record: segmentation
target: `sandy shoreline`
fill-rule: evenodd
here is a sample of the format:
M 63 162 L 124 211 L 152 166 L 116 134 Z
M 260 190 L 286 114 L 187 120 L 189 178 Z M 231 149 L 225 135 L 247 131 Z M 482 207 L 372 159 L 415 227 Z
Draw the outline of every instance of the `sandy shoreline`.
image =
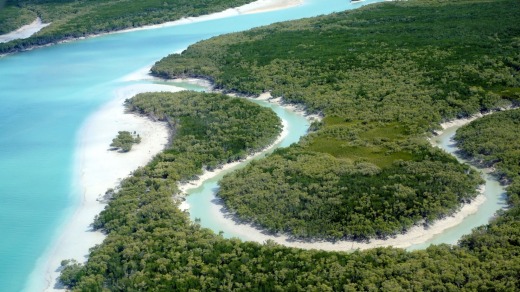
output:
M 179 191 L 185 195 L 190 190 L 200 187 L 205 181 L 214 177 L 236 166 L 241 163 L 249 161 L 273 149 L 289 134 L 287 121 L 282 119 L 282 131 L 274 142 L 262 150 L 254 153 L 239 161 L 228 163 L 213 171 L 204 170 L 203 174 L 199 176 L 198 179 L 183 183 L 178 185 Z M 319 115 L 305 115 L 305 111 L 303 109 L 291 104 L 282 104 L 281 98 L 272 98 L 269 92 L 267 92 L 254 99 L 265 101 L 276 104 L 289 110 L 305 116 L 309 122 L 322 119 Z M 183 80 L 186 82 L 207 87 L 210 92 L 211 90 L 211 85 L 208 86 L 208 81 L 201 79 L 192 78 Z M 182 202 L 180 206 L 181 210 L 189 210 L 189 206 L 186 202 Z M 238 96 L 234 94 L 228 94 L 231 96 Z
M 89 117 L 80 131 L 77 143 L 75 181 L 81 196 L 79 204 L 76 211 L 64 227 L 62 232 L 47 255 L 49 256 L 44 269 L 47 292 L 55 289 L 56 279 L 59 275 L 57 269 L 63 259 L 75 259 L 79 262 L 84 262 L 88 255 L 88 250 L 95 245 L 101 243 L 105 236 L 100 232 L 93 232 L 90 226 L 96 216 L 105 208 L 106 204 L 102 202 L 102 197 L 108 188 L 116 188 L 122 179 L 130 175 L 132 171 L 147 163 L 167 145 L 169 137 L 169 129 L 166 123 L 153 121 L 148 118 L 124 112 L 123 101 L 141 92 L 160 91 L 178 91 L 183 89 L 171 86 L 159 85 L 134 85 L 120 88 L 114 93 L 116 97 Z M 130 131 L 136 131 L 142 139 L 142 143 L 134 145 L 131 151 L 127 153 L 120 153 L 116 151 L 109 151 L 109 145 L 118 132 L 123 130 Z
M 286 235 L 271 235 L 262 230 L 250 225 L 236 222 L 234 217 L 226 212 L 221 202 L 213 205 L 211 212 L 215 216 L 215 220 L 227 228 L 232 227 L 233 232 L 245 240 L 263 243 L 269 239 L 277 243 L 285 246 L 306 249 L 316 249 L 328 251 L 350 251 L 358 249 L 362 250 L 380 247 L 387 247 L 406 248 L 416 244 L 423 243 L 448 229 L 460 224 L 464 218 L 476 212 L 481 204 L 485 202 L 485 195 L 479 194 L 470 204 L 464 204 L 460 210 L 453 215 L 437 221 L 429 227 L 415 226 L 409 229 L 407 233 L 391 237 L 385 240 L 379 239 L 373 239 L 368 242 L 363 242 L 344 240 L 334 242 L 321 240 L 312 241 L 308 240 L 295 240 Z M 483 192 L 484 189 L 482 185 L 478 191 Z
M 90 248 L 102 242 L 105 237 L 102 233 L 92 231 L 91 224 L 96 216 L 105 208 L 106 204 L 101 201 L 107 189 L 117 187 L 122 179 L 128 176 L 137 168 L 145 165 L 157 154 L 165 148 L 169 138 L 169 129 L 165 123 L 154 122 L 147 118 L 132 114 L 125 114 L 123 104 L 124 100 L 142 92 L 163 91 L 179 91 L 184 89 L 168 85 L 141 84 L 124 87 L 115 92 L 115 98 L 101 108 L 91 116 L 87 120 L 80 131 L 77 141 L 78 145 L 76 156 L 75 186 L 81 194 L 79 205 L 68 222 L 64 224 L 59 235 L 47 251 L 38 261 L 37 266 L 30 276 L 31 282 L 25 290 L 34 290 L 30 285 L 40 286 L 41 284 L 31 279 L 40 279 L 44 274 L 44 291 L 59 291 L 63 289 L 57 282 L 60 273 L 59 269 L 61 261 L 65 259 L 75 259 L 79 262 L 85 262 L 88 256 Z M 226 17 L 244 13 L 255 13 L 291 7 L 303 3 L 303 1 L 285 0 L 260 0 L 244 6 L 205 16 L 176 21 L 156 26 L 150 26 L 128 30 L 152 29 L 163 26 L 167 26 Z M 124 154 L 108 150 L 110 142 L 120 130 L 135 131 L 142 137 L 142 142 L 134 146 L 130 152 Z M 143 75 L 149 71 L 144 69 L 123 78 L 127 81 L 134 80 L 144 80 Z M 269 147 L 274 147 L 287 133 L 286 127 L 284 123 L 284 129 L 276 141 Z M 124 31 L 111 32 L 119 33 Z M 248 159 L 260 154 L 256 154 Z
M 260 0 L 238 7 L 227 9 L 223 11 L 201 16 L 182 18 L 178 20 L 168 22 L 160 24 L 141 26 L 143 27 L 125 29 L 123 30 L 99 34 L 102 35 L 116 33 L 123 33 L 133 31 L 152 29 L 181 25 L 191 23 L 201 22 L 211 20 L 229 17 L 238 15 L 247 14 L 259 13 L 290 8 L 301 5 L 306 1 L 303 0 Z
M 51 23 L 42 23 L 41 19 L 38 17 L 31 23 L 23 26 L 18 29 L 7 34 L 0 35 L 0 43 L 5 43 L 14 40 L 19 39 L 23 39 L 28 38 L 50 24 Z
M 123 33 L 142 30 L 155 29 L 165 27 L 176 26 L 191 23 L 201 22 L 211 20 L 229 17 L 238 15 L 260 13 L 285 9 L 301 5 L 305 3 L 305 0 L 260 0 L 238 7 L 227 9 L 223 11 L 201 16 L 181 18 L 181 19 L 164 23 L 132 28 L 96 34 L 92 34 L 84 37 L 66 39 L 49 44 L 31 47 L 25 50 L 30 50 L 42 47 L 50 46 L 55 44 L 72 42 L 72 41 L 118 33 Z M 27 38 L 51 23 L 42 24 L 40 18 L 37 18 L 34 22 L 21 28 L 14 32 L 0 36 L 0 43 L 22 38 Z M 7 53 L 5 54 L 0 54 L 1 57 L 12 53 Z M 23 34 L 17 32 L 23 29 Z M 1 41 L 3 36 L 6 41 Z M 39 20 L 40 26 L 36 25 Z M 14 38 L 8 36 L 13 34 Z
M 116 93 L 117 98 L 90 117 L 81 131 L 77 161 L 79 166 L 78 174 L 82 195 L 80 206 L 51 251 L 51 260 L 46 264 L 45 273 L 49 291 L 53 290 L 60 272 L 56 270 L 62 259 L 74 258 L 81 262 L 85 261 L 89 248 L 101 242 L 104 237 L 101 233 L 90 231 L 90 226 L 95 216 L 106 206 L 97 200 L 109 188 L 116 188 L 121 178 L 127 177 L 137 167 L 145 165 L 154 155 L 163 150 L 168 140 L 168 130 L 165 124 L 153 122 L 146 118 L 122 112 L 121 102 L 139 92 L 158 91 L 171 91 L 173 86 L 149 85 L 137 85 L 123 88 Z M 226 214 L 219 212 L 227 223 L 253 237 L 252 241 L 263 242 L 268 239 L 289 246 L 330 250 L 339 250 L 364 249 L 381 246 L 403 247 L 422 242 L 459 223 L 466 216 L 475 212 L 484 200 L 479 195 L 474 201 L 465 205 L 453 216 L 436 222 L 426 230 L 421 227 L 416 232 L 412 229 L 406 234 L 385 241 L 373 240 L 368 244 L 347 241 L 329 242 L 296 242 L 284 236 L 266 236 L 262 231 L 248 225 L 238 224 L 231 219 L 225 218 Z M 113 32 L 114 33 L 176 25 L 187 23 L 231 16 L 236 14 L 256 13 L 300 5 L 304 1 L 290 1 L 260 0 L 251 4 L 218 13 L 193 19 L 185 19 L 164 24 Z M 137 131 L 143 139 L 142 143 L 135 146 L 131 152 L 123 154 L 107 150 L 108 146 L 119 130 Z M 201 182 L 235 165 L 226 164 L 223 168 L 212 172 L 205 172 L 199 179 L 179 186 L 183 192 L 196 187 Z M 273 149 L 287 134 L 286 121 L 283 121 L 284 129 L 276 141 L 265 150 Z M 289 105 L 282 105 L 300 112 L 299 108 Z M 262 153 L 256 153 L 246 159 L 250 159 Z M 271 101 L 280 103 L 280 99 L 271 99 Z M 309 116 L 318 120 L 320 116 Z M 269 99 L 268 95 L 259 97 Z M 108 176 L 107 168 L 111 170 Z

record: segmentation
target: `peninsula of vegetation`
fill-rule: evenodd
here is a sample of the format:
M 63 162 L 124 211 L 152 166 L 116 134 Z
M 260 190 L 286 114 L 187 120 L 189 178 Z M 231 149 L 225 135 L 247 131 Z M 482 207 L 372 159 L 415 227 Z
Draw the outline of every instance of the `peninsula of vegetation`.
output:
M 477 174 L 448 155 L 430 146 L 424 137 L 442 121 L 500 107 L 510 102 L 500 91 L 519 85 L 517 43 L 518 29 L 514 23 L 515 13 L 504 0 L 493 4 L 486 2 L 457 2 L 457 13 L 446 3 L 441 5 L 421 1 L 408 4 L 391 4 L 371 6 L 356 11 L 280 24 L 212 39 L 192 46 L 182 54 L 171 55 L 157 63 L 152 69 L 153 74 L 166 77 L 187 76 L 205 76 L 222 89 L 256 95 L 269 90 L 274 97 L 281 96 L 285 102 L 302 104 L 310 112 L 320 112 L 325 116 L 322 123 L 315 124 L 315 130 L 297 145 L 277 151 L 267 159 L 253 164 L 225 178 L 221 183 L 220 196 L 239 219 L 262 226 L 272 232 L 282 232 L 305 238 L 352 239 L 384 238 L 398 234 L 419 223 L 429 223 L 454 213 L 461 204 L 474 198 L 480 180 Z
M 390 236 L 421 222 L 427 223 L 449 214 L 474 197 L 480 180 L 476 173 L 428 144 L 425 138 L 443 121 L 518 103 L 520 82 L 519 17 L 520 9 L 515 0 L 481 1 L 409 1 L 376 5 L 355 11 L 284 23 L 212 39 L 192 46 L 181 55 L 172 55 L 155 65 L 153 72 L 161 77 L 204 76 L 224 90 L 253 94 L 269 91 L 287 102 L 303 104 L 309 112 L 321 112 L 326 118 L 313 126 L 314 131 L 298 144 L 276 152 L 267 158 L 227 177 L 220 193 L 237 215 L 275 231 L 289 232 L 299 237 L 351 238 L 358 239 Z M 518 156 L 514 147 L 491 147 L 481 150 L 462 147 L 469 154 L 479 153 L 479 160 L 502 163 L 496 166 L 511 184 L 508 188 L 510 208 L 490 223 L 462 239 L 457 246 L 441 245 L 412 253 L 390 247 L 348 253 L 293 249 L 267 242 L 263 244 L 225 239 L 191 222 L 170 198 L 178 182 L 191 179 L 205 168 L 211 169 L 269 144 L 279 132 L 280 123 L 273 114 L 241 100 L 213 94 L 180 93 L 140 95 L 128 102 L 134 110 L 166 119 L 176 131 L 172 147 L 124 181 L 107 208 L 94 222 L 95 227 L 108 233 L 105 242 L 92 250 L 87 264 L 66 264 L 60 279 L 74 290 L 209 290 L 322 291 L 345 290 L 518 290 L 520 286 L 520 216 L 518 178 Z M 468 134 L 457 139 L 468 145 L 480 144 L 471 131 L 493 131 L 509 123 L 504 129 L 514 129 L 515 117 L 500 115 L 488 123 L 477 121 L 469 126 Z M 489 145 L 519 144 L 516 135 L 487 135 Z M 255 203 L 251 199 L 252 194 L 262 194 Z
M 49 25 L 32 36 L 22 39 L 8 38 L 9 42 L 0 43 L 0 55 L 24 50 L 67 40 L 110 32 L 164 23 L 179 20 L 185 18 L 206 15 L 241 6 L 245 7 L 236 11 L 240 13 L 250 13 L 296 5 L 301 1 L 290 0 L 281 1 L 227 0 L 149 0 L 145 1 L 131 0 L 85 0 L 73 1 L 51 0 L 42 1 L 34 0 L 8 0 L 0 11 L 0 35 L 12 32 L 24 25 L 28 25 L 37 18 Z

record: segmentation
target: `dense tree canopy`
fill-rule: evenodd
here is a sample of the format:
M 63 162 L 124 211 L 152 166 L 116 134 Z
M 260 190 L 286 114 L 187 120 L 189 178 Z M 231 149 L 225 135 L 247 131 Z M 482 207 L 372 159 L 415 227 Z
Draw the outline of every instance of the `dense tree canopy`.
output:
M 192 45 L 184 53 L 171 55 L 157 63 L 152 69 L 153 74 L 164 77 L 185 76 L 205 76 L 225 90 L 256 94 L 267 91 L 287 102 L 303 104 L 308 111 L 322 113 L 325 117 L 322 123 L 315 125 L 316 131 L 288 151 L 275 153 L 265 161 L 228 176 L 222 183 L 220 194 L 228 206 L 239 218 L 262 225 L 272 231 L 282 231 L 305 237 L 361 238 L 397 234 L 419 222 L 430 222 L 454 211 L 459 205 L 475 196 L 475 188 L 479 181 L 475 174 L 430 146 L 424 139 L 424 135 L 441 121 L 501 107 L 519 100 L 510 90 L 520 87 L 519 11 L 519 7 L 510 1 L 409 1 L 370 6 L 354 11 L 278 24 L 215 38 Z M 319 169 L 323 160 L 329 161 L 327 169 L 309 174 L 307 169 Z M 359 175 L 348 166 L 370 169 Z
M 460 129 L 454 138 L 458 143 L 461 150 L 467 155 L 474 158 L 476 162 L 487 166 L 494 165 L 497 169 L 497 174 L 504 178 L 507 177 L 512 178 L 520 175 L 520 110 L 514 110 L 501 112 L 486 116 Z
M 198 16 L 220 11 L 252 2 L 251 0 L 117 0 L 8 0 L 4 9 L 0 9 L 0 33 L 6 33 L 31 22 L 38 16 L 46 23 L 53 23 L 32 37 L 22 40 L 15 40 L 5 44 L 0 44 L 0 53 L 7 53 L 78 37 L 153 24 L 157 24 L 180 19 L 184 17 Z
M 157 65 L 154 72 L 163 76 L 189 75 L 206 76 L 229 90 L 257 93 L 267 89 L 289 101 L 302 103 L 310 110 L 321 111 L 325 116 L 323 123 L 314 125 L 316 131 L 297 145 L 284 149 L 228 178 L 230 187 L 259 188 L 244 183 L 264 176 L 263 187 L 301 194 L 301 198 L 324 206 L 335 206 L 339 194 L 355 187 L 361 190 L 360 214 L 369 218 L 385 212 L 378 204 L 402 200 L 407 211 L 407 201 L 429 202 L 428 210 L 435 213 L 444 202 L 428 196 L 412 198 L 442 188 L 443 182 L 454 188 L 475 188 L 476 178 L 451 158 L 424 143 L 425 132 L 441 120 L 501 106 L 518 98 L 519 30 L 518 24 L 519 6 L 516 0 L 462 1 L 411 1 L 371 6 L 361 10 L 271 26 L 246 33 L 221 37 L 195 45 L 181 56 L 172 56 Z M 85 266 L 64 262 L 63 279 L 76 291 L 199 290 L 279 291 L 311 291 L 410 290 L 425 291 L 488 290 L 515 291 L 520 289 L 520 208 L 518 174 L 508 171 L 510 209 L 464 238 L 458 246 L 441 245 L 414 252 L 391 248 L 384 248 L 348 253 L 293 249 L 267 242 L 262 244 L 225 239 L 194 223 L 172 203 L 171 195 L 176 192 L 175 182 L 193 177 L 216 156 L 222 161 L 234 158 L 236 151 L 206 151 L 225 147 L 229 134 L 214 140 L 196 129 L 212 129 L 208 123 L 193 121 L 189 117 L 213 117 L 210 111 L 219 111 L 222 101 L 215 96 L 209 97 L 203 111 L 191 110 L 186 126 L 195 128 L 183 131 L 183 116 L 178 106 L 168 109 L 167 104 L 179 104 L 177 98 L 163 103 L 162 98 L 131 101 L 135 109 L 166 119 L 177 129 L 172 147 L 124 181 L 107 208 L 95 221 L 95 227 L 107 231 L 106 241 L 93 249 Z M 446 211 L 456 207 L 464 197 L 461 192 L 450 190 Z M 496 135 L 493 144 L 500 145 L 510 142 L 508 135 Z M 394 204 L 397 215 L 380 226 L 400 223 L 398 204 Z M 272 198 L 282 208 L 302 205 Z M 505 147 L 492 149 L 494 157 L 502 157 Z M 462 138 L 468 145 L 477 144 L 474 135 Z M 240 117 L 240 122 L 255 121 L 256 114 Z M 510 170 L 517 166 L 518 160 L 504 160 Z M 497 130 L 503 123 L 492 122 L 485 127 Z M 214 126 L 233 118 L 234 114 L 219 120 Z M 301 217 L 320 209 L 302 210 Z M 267 129 L 280 127 L 274 121 Z M 231 137 L 243 136 L 238 130 Z M 273 187 L 273 179 L 281 185 Z
M 133 134 L 127 131 L 119 131 L 117 136 L 113 139 L 111 144 L 109 145 L 115 149 L 119 149 L 123 152 L 127 152 L 131 150 L 133 144 L 139 144 L 141 141 L 141 137 L 137 134 Z
M 0 34 L 5 34 L 15 30 L 19 28 L 24 25 L 28 24 L 35 20 L 37 16 L 36 13 L 30 10 L 16 7 L 12 7 L 2 8 L 0 5 Z

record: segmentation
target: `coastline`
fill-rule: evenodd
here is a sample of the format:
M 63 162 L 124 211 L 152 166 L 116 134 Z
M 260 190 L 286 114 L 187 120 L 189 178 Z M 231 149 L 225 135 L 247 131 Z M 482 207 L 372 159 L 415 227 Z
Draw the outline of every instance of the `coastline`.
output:
M 43 47 L 51 46 L 57 44 L 66 43 L 79 40 L 107 35 L 136 31 L 154 29 L 175 26 L 224 18 L 238 15 L 260 13 L 285 9 L 305 4 L 305 0 L 259 0 L 234 8 L 229 8 L 223 11 L 209 14 L 192 17 L 184 17 L 180 19 L 159 24 L 154 24 L 106 32 L 94 34 L 90 34 L 86 36 L 69 38 L 42 45 L 35 45 L 22 50 L 17 50 L 8 53 L 0 54 L 0 57 L 23 51 L 28 51 Z M 25 37 L 17 37 L 20 38 L 27 38 L 49 24 L 48 24 L 42 24 L 44 26 Z M 9 39 L 7 42 L 15 39 Z
M 109 188 L 117 188 L 122 178 L 126 177 L 137 168 L 146 164 L 167 145 L 169 137 L 169 129 L 165 123 L 154 122 L 147 118 L 124 112 L 123 102 L 137 93 L 155 91 L 179 91 L 184 89 L 168 85 L 157 85 L 148 84 L 144 85 L 127 86 L 115 92 L 116 97 L 110 101 L 88 118 L 80 131 L 77 139 L 78 147 L 75 160 L 76 169 L 74 187 L 81 195 L 77 206 L 68 222 L 61 226 L 55 240 L 38 260 L 35 268 L 29 276 L 29 282 L 25 287 L 41 286 L 32 279 L 44 279 L 44 291 L 60 291 L 64 289 L 57 281 L 60 274 L 61 261 L 67 259 L 74 259 L 81 263 L 85 262 L 88 257 L 90 248 L 102 242 L 106 236 L 100 232 L 92 231 L 91 225 L 96 215 L 100 213 L 106 205 L 102 197 Z M 153 25 L 127 30 L 110 32 L 105 34 L 117 33 L 145 29 L 152 29 L 164 26 L 170 26 L 193 22 L 227 17 L 242 13 L 257 13 L 270 10 L 287 8 L 302 4 L 303 0 L 260 0 L 249 4 L 245 7 L 232 8 L 225 11 L 204 16 L 178 20 L 159 25 Z M 116 136 L 118 131 L 124 130 L 123 125 L 128 126 L 129 131 L 136 131 L 142 138 L 142 143 L 133 146 L 132 151 L 123 154 L 111 151 L 106 153 L 111 140 Z M 136 73 L 121 78 L 126 81 L 144 80 L 143 75 L 147 75 L 143 69 Z M 282 131 L 279 138 L 270 147 L 274 147 L 287 133 Z M 107 169 L 111 169 L 110 176 L 103 172 Z M 203 84 L 207 85 L 206 81 L 195 81 Z M 103 34 L 89 36 L 91 37 L 99 36 Z M 61 41 L 68 42 L 76 39 Z M 136 157 L 128 157 L 132 154 Z
M 139 167 L 145 165 L 157 154 L 165 148 L 169 140 L 169 129 L 166 123 L 153 121 L 148 118 L 131 113 L 125 113 L 124 100 L 142 92 L 159 91 L 179 91 L 184 89 L 171 86 L 146 84 L 148 85 L 133 85 L 121 88 L 114 92 L 115 97 L 88 118 L 80 130 L 77 140 L 77 150 L 75 160 L 74 191 L 81 196 L 74 213 L 61 230 L 57 239 L 42 259 L 44 268 L 33 272 L 32 278 L 37 277 L 37 272 L 44 272 L 46 285 L 45 291 L 52 291 L 63 288 L 56 285 L 61 261 L 65 259 L 74 259 L 81 263 L 87 259 L 90 248 L 102 242 L 105 236 L 102 232 L 92 230 L 91 225 L 97 215 L 107 206 L 102 197 L 109 188 L 116 189 L 121 180 L 126 177 Z M 124 130 L 135 131 L 141 136 L 142 142 L 133 146 L 131 151 L 127 153 L 121 153 L 109 150 L 109 145 L 118 132 Z
M 185 17 L 180 19 L 159 24 L 147 25 L 141 27 L 131 28 L 115 31 L 88 36 L 91 37 L 100 36 L 108 34 L 119 33 L 160 28 L 206 21 L 223 18 L 239 15 L 259 13 L 290 8 L 304 4 L 305 0 L 259 0 L 234 8 L 229 8 L 223 11 L 194 17 Z
M 198 177 L 198 179 L 178 184 L 178 188 L 182 196 L 185 197 L 188 191 L 199 187 L 207 180 L 212 178 L 244 162 L 247 162 L 263 154 L 272 150 L 289 134 L 287 121 L 282 119 L 282 130 L 275 141 L 263 149 L 247 156 L 247 157 L 241 160 L 225 164 L 218 168 L 212 171 L 204 170 L 203 174 Z M 288 110 L 305 116 L 309 122 L 322 119 L 319 115 L 307 115 L 303 109 L 291 104 L 282 104 L 281 98 L 272 98 L 269 92 L 265 92 L 256 98 L 244 97 L 232 93 L 227 95 L 241 98 L 261 100 L 281 106 Z M 184 82 L 206 87 L 208 91 L 212 91 L 212 85 L 207 81 L 203 79 L 193 78 L 189 78 L 187 79 L 169 79 L 172 81 L 176 81 L 180 80 Z M 183 211 L 189 210 L 189 205 L 186 201 L 182 201 L 179 208 Z
M 28 38 L 42 29 L 47 26 L 51 24 L 52 23 L 42 23 L 40 17 L 37 17 L 32 23 L 25 25 L 21 27 L 16 30 L 6 34 L 0 35 L 0 43 L 5 43 L 14 40 L 19 39 L 23 39 Z

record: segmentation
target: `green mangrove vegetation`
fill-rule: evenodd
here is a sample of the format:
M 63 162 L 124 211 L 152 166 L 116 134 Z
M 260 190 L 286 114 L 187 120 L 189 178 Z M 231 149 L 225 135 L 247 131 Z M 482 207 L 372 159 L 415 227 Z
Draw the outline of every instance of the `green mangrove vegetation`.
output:
M 180 55 L 173 55 L 155 65 L 154 72 L 162 76 L 206 76 L 224 89 L 254 94 L 265 91 L 324 114 L 323 121 L 312 126 L 315 131 L 296 145 L 283 149 L 227 178 L 222 188 L 241 190 L 240 197 L 251 191 L 272 198 L 270 206 L 281 215 L 293 212 L 317 225 L 339 219 L 347 223 L 375 221 L 369 228 L 330 229 L 327 235 L 336 238 L 369 236 L 401 231 L 409 222 L 404 218 L 432 220 L 455 209 L 463 201 L 470 200 L 479 181 L 475 174 L 425 142 L 428 131 L 437 127 L 440 121 L 500 107 L 514 102 L 519 83 L 520 46 L 519 6 L 516 0 L 460 1 L 411 1 L 379 4 L 355 11 L 274 25 L 244 33 L 218 37 L 195 45 Z M 94 222 L 94 227 L 108 233 L 103 243 L 93 248 L 86 265 L 64 260 L 61 281 L 74 291 L 189 291 L 212 290 L 261 291 L 447 291 L 470 290 L 515 291 L 520 289 L 520 215 L 518 173 L 504 170 L 518 168 L 518 155 L 498 166 L 512 183 L 507 189 L 511 206 L 488 224 L 475 230 L 454 246 L 444 244 L 413 252 L 392 248 L 380 248 L 349 253 L 294 249 L 267 242 L 263 244 L 224 238 L 191 222 L 172 200 L 177 182 L 194 178 L 204 167 L 211 168 L 269 143 L 278 134 L 280 123 L 273 114 L 243 100 L 214 95 L 183 93 L 176 95 L 162 93 L 139 95 L 128 102 L 131 109 L 166 120 L 172 125 L 173 145 L 123 182 L 107 207 Z M 311 225 L 294 229 L 294 221 L 282 222 L 277 217 L 274 221 L 302 237 L 315 231 Z M 518 118 L 499 116 L 502 122 L 491 122 L 484 126 L 497 131 L 508 120 L 512 128 Z M 489 135 L 495 145 L 520 141 L 507 135 Z M 503 153 L 516 151 L 502 146 L 478 155 L 505 157 Z M 254 219 L 264 217 L 264 205 L 256 204 Z M 478 144 L 476 135 L 460 138 L 469 145 Z M 263 125 L 263 129 L 241 132 L 243 127 Z M 273 190 L 281 191 L 286 198 L 277 198 Z M 343 210 L 341 204 L 354 206 L 355 210 Z M 352 195 L 360 202 L 348 201 Z
M 111 145 L 110 143 L 110 147 L 115 150 L 119 149 L 123 152 L 129 152 L 134 144 L 138 144 L 141 142 L 141 138 L 138 133 L 137 135 L 136 133 L 133 134 L 128 131 L 119 131 L 117 136 L 113 139 Z
M 198 16 L 222 11 L 228 8 L 240 6 L 253 1 L 251 0 L 149 0 L 144 1 L 134 0 L 79 0 L 75 1 L 69 0 L 8 0 L 5 7 L 0 10 L 0 33 L 5 33 L 16 29 L 22 25 L 30 23 L 38 16 L 46 23 L 52 24 L 28 39 L 16 40 L 0 45 L 0 54 L 13 52 L 60 41 L 72 38 L 84 37 L 89 35 L 167 22 L 187 17 Z
M 429 223 L 452 213 L 464 202 L 471 200 L 480 181 L 475 173 L 429 145 L 424 137 L 442 121 L 501 107 L 516 100 L 513 95 L 503 93 L 520 86 L 519 6 L 513 1 L 410 1 L 369 6 L 358 10 L 279 24 L 215 38 L 193 45 L 181 54 L 173 54 L 156 63 L 152 70 L 155 75 L 166 77 L 188 76 L 205 77 L 222 89 L 255 95 L 267 91 L 287 102 L 301 104 L 310 112 L 318 112 L 324 115 L 323 122 L 313 125 L 316 130 L 290 149 L 277 151 L 267 159 L 228 176 L 222 182 L 219 194 L 239 219 L 260 225 L 274 232 L 286 232 L 298 237 L 345 238 L 362 239 L 395 235 L 420 222 Z
M 36 19 L 37 15 L 36 13 L 30 10 L 16 7 L 12 6 L 7 7 L 3 8 L 0 7 L 0 34 L 5 34 L 10 32 L 16 30 L 22 26 L 30 23 Z
M 515 205 L 519 202 L 518 194 L 520 194 L 520 109 L 511 110 L 495 113 L 491 115 L 483 117 L 465 126 L 458 130 L 454 138 L 457 142 L 463 154 L 471 158 L 477 163 L 485 167 L 491 167 L 495 168 L 494 173 L 504 182 L 508 184 L 511 191 L 509 199 L 511 204 Z

